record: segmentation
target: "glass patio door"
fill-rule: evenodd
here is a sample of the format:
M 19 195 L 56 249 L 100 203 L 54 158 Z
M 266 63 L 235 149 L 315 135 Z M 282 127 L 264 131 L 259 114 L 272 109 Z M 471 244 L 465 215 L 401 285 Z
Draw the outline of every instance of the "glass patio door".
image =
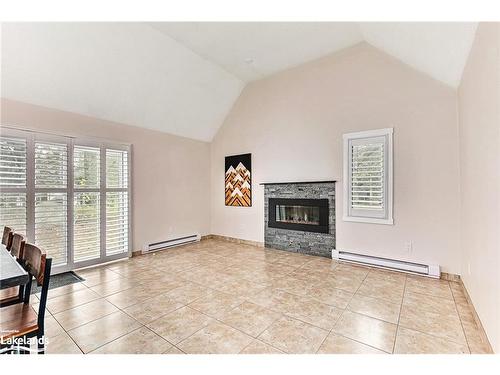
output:
M 26 235 L 27 239 L 44 249 L 53 260 L 55 273 L 127 257 L 130 253 L 130 196 L 129 192 L 130 170 L 129 160 L 130 146 L 101 141 L 43 134 L 2 127 L 0 138 L 0 226 L 7 225 Z

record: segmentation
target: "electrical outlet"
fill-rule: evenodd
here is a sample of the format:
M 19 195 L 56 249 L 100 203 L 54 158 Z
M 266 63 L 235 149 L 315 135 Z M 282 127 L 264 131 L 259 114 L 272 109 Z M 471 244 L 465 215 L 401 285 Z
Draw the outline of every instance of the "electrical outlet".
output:
M 406 242 L 405 243 L 405 251 L 407 254 L 411 254 L 412 250 L 412 241 L 408 241 Z

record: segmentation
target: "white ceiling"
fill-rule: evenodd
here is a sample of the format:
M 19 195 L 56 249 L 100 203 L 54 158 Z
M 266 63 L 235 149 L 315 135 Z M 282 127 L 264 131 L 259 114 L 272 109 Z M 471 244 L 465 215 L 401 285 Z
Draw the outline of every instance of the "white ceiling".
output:
M 477 23 L 449 23 L 361 23 L 360 28 L 365 41 L 393 56 L 416 69 L 454 88 L 458 87 L 474 39 Z
M 223 23 L 219 22 L 209 23 L 190 22 L 192 23 L 150 23 L 151 26 L 172 37 L 207 59 L 219 65 L 246 82 L 252 81 L 337 51 L 360 42 L 365 41 L 399 59 L 405 63 L 453 87 L 457 87 L 475 34 L 476 23 L 379 23 L 335 22 L 313 23 Z
M 305 62 L 313 60 L 358 43 L 363 40 L 360 29 L 356 23 L 277 23 L 251 23 L 247 22 L 233 23 L 214 22 L 210 23 L 195 23 L 149 23 L 152 27 L 172 37 L 207 59 L 221 66 L 245 82 L 252 81 Z
M 1 92 L 3 97 L 166 132 L 204 141 L 211 140 L 246 83 L 337 51 L 364 40 L 416 69 L 452 87 L 458 86 L 475 33 L 476 23 L 192 23 L 6 23 L 2 23 Z
M 1 76 L 1 93 L 3 97 L 123 123 L 162 131 L 204 141 L 211 140 L 244 86 L 242 82 L 217 65 L 204 59 L 179 43 L 145 24 L 132 23 L 2 23 Z

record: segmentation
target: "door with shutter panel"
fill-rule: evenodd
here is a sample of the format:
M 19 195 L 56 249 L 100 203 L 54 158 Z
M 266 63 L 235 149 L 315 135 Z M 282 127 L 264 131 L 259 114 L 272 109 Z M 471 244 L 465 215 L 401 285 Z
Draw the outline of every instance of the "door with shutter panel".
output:
M 54 259 L 54 273 L 114 260 L 130 256 L 130 193 L 129 189 L 130 171 L 130 146 L 117 143 L 51 135 L 2 127 L 0 139 L 0 226 L 7 225 L 26 235 L 29 241 L 34 242 L 47 251 L 48 255 Z

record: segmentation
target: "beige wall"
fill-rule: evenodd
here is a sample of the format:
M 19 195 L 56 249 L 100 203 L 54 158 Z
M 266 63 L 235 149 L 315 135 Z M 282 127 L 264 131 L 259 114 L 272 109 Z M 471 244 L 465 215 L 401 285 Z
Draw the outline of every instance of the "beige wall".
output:
M 500 24 L 496 23 L 489 24 L 481 23 L 478 28 L 473 46 L 458 91 L 459 105 L 460 162 L 461 180 L 461 220 L 462 278 L 496 353 L 500 352 L 500 243 L 499 239 L 500 227 L 500 111 Z
M 210 174 L 210 147 L 208 143 L 193 140 L 135 127 L 8 100 L 1 99 L 1 125 L 8 125 L 65 135 L 98 137 L 132 144 L 133 230 L 133 251 L 141 250 L 144 243 L 149 243 L 168 238 L 170 236 L 193 233 L 208 234 L 210 229 Z
M 339 53 L 247 85 L 211 145 L 212 161 L 212 233 L 256 241 L 264 241 L 263 187 L 258 184 L 265 182 L 326 180 L 337 179 L 337 248 L 396 258 L 440 264 L 445 272 L 460 273 L 460 256 L 458 239 L 459 219 L 459 184 L 456 91 L 410 68 L 367 44 L 363 43 Z M 342 133 L 394 126 L 394 226 L 342 222 Z M 252 152 L 253 192 L 253 208 L 224 207 L 224 155 Z M 413 241 L 413 252 L 407 253 L 404 249 L 406 241 Z

